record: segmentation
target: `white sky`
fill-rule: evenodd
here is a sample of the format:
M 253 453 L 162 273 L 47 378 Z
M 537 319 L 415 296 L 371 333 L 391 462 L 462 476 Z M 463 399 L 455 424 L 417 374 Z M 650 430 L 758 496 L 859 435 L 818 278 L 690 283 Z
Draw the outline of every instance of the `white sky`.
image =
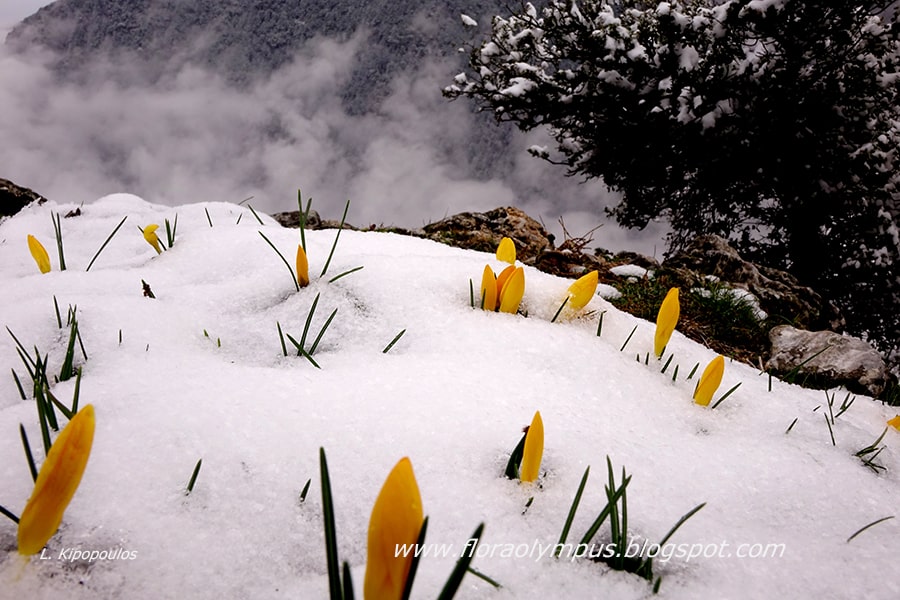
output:
M 40 7 L 52 3 L 47 0 L 3 0 L 0 4 L 0 30 L 6 30 L 21 20 L 37 11 Z

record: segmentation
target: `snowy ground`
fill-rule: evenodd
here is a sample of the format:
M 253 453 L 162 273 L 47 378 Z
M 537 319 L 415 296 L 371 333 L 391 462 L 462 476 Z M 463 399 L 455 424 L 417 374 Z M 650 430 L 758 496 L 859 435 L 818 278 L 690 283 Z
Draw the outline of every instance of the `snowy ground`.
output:
M 715 411 L 692 404 L 687 371 L 715 354 L 676 332 L 669 346 L 679 367 L 678 380 L 634 358 L 651 350 L 654 326 L 618 311 L 597 295 L 581 315 L 549 323 L 570 282 L 526 268 L 525 318 L 470 309 L 468 279 L 479 281 L 485 263 L 500 267 L 493 256 L 385 233 L 344 231 L 326 278 L 318 278 L 336 231 L 306 233 L 313 283 L 297 293 L 278 257 L 257 233 L 261 229 L 291 260 L 300 236 L 263 216 L 264 228 L 245 207 L 216 203 L 171 207 L 151 205 L 133 196 L 114 195 L 83 207 L 83 216 L 62 220 L 68 271 L 59 272 L 50 213 L 75 207 L 48 203 L 0 223 L 0 297 L 3 321 L 25 345 L 49 353 L 50 371 L 58 371 L 68 332 L 57 327 L 53 304 L 76 305 L 86 352 L 80 402 L 96 406 L 97 430 L 88 469 L 59 531 L 46 546 L 47 560 L 19 558 L 14 523 L 0 517 L 0 598 L 323 598 L 327 596 L 317 449 L 326 448 L 334 491 L 341 558 L 350 562 L 358 593 L 362 587 L 368 514 L 388 472 L 403 455 L 411 457 L 429 522 L 428 540 L 460 551 L 477 524 L 486 523 L 482 546 L 495 554 L 476 558 L 472 566 L 503 584 L 499 591 L 469 574 L 458 598 L 643 598 L 653 595 L 647 581 L 591 561 L 539 558 L 540 548 L 556 542 L 583 472 L 591 464 L 592 472 L 569 541 L 577 541 L 601 508 L 607 458 L 634 477 L 628 488 L 628 525 L 640 541 L 658 541 L 682 514 L 704 501 L 708 504 L 670 540 L 717 556 L 657 561 L 661 598 L 898 598 L 899 521 L 882 522 L 847 542 L 852 533 L 877 519 L 896 514 L 900 487 L 900 432 L 888 430 L 878 462 L 886 469 L 875 474 L 853 454 L 877 439 L 895 410 L 863 397 L 835 421 L 833 446 L 825 421 L 825 394 L 774 381 L 745 365 L 728 362 L 719 395 L 739 381 L 742 386 Z M 4 331 L 0 358 L 0 504 L 19 514 L 33 488 L 17 430 L 24 423 L 37 457 L 43 459 L 34 401 L 22 401 L 9 370 L 26 376 L 12 340 Z M 547 433 L 540 488 L 502 478 L 505 461 L 536 409 L 541 411 Z M 316 332 L 333 308 L 339 309 L 315 356 L 321 371 L 297 356 L 283 357 L 275 323 L 298 337 L 315 294 L 322 293 L 312 330 Z M 412 597 L 435 598 L 456 559 L 423 558 Z M 158 256 L 136 228 L 176 217 L 179 223 L 174 248 Z M 133 560 L 72 561 L 59 556 L 74 549 L 126 551 Z M 42 276 L 28 252 L 25 235 L 34 234 L 49 251 L 55 270 Z M 127 214 L 127 222 L 87 273 L 85 267 L 114 226 Z M 195 463 L 202 456 L 203 466 L 192 495 L 182 494 Z M 55 385 L 56 396 L 71 399 L 73 380 Z M 361 264 L 364 269 L 330 284 L 327 278 Z M 297 497 L 308 478 L 314 480 L 305 504 Z M 407 332 L 386 355 L 381 351 L 403 328 Z M 157 299 L 143 298 L 141 280 L 148 282 Z M 606 310 L 601 338 L 596 336 L 599 312 Z M 619 349 L 636 323 L 638 328 L 624 352 Z M 777 555 L 740 559 L 739 552 Z M 606 527 L 595 541 L 608 541 Z

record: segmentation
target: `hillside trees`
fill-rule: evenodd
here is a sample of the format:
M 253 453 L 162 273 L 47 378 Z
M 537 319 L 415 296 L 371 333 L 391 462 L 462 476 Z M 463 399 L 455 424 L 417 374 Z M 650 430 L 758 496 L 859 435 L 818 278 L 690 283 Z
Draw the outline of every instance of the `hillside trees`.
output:
M 532 147 L 532 154 L 567 167 L 570 175 L 601 179 L 623 197 L 610 211 L 622 225 L 640 228 L 661 217 L 671 223 L 670 251 L 700 233 L 721 234 L 751 259 L 788 270 L 844 307 L 853 332 L 870 334 L 884 349 L 900 340 L 900 300 L 898 216 L 900 204 L 900 25 L 886 10 L 890 2 L 806 0 L 757 0 L 648 2 L 621 0 L 613 6 L 596 0 L 552 0 L 539 10 L 529 3 L 508 15 L 493 17 L 490 38 L 471 49 L 469 70 L 456 76 L 444 95 L 471 98 L 484 110 L 525 130 L 545 127 L 556 141 L 556 148 Z

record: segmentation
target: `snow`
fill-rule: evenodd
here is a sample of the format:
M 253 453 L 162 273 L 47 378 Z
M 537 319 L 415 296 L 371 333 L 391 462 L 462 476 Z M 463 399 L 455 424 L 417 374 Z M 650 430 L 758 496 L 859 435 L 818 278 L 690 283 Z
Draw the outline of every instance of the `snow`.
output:
M 319 276 L 336 231 L 306 232 L 312 284 L 298 292 L 260 230 L 290 259 L 300 236 L 264 216 L 261 227 L 247 208 L 219 202 L 164 208 L 121 193 L 84 206 L 79 217 L 61 220 L 68 270 L 41 275 L 27 250 L 26 234 L 37 236 L 58 268 L 50 212 L 68 213 L 75 205 L 45 203 L 0 223 L 0 290 L 4 324 L 27 346 L 49 353 L 49 371 L 58 371 L 67 332 L 58 328 L 52 302 L 76 306 L 86 352 L 80 399 L 96 407 L 97 429 L 88 469 L 44 560 L 17 556 L 15 524 L 0 517 L 0 596 L 7 598 L 324 598 L 327 594 L 317 450 L 326 448 L 334 496 L 340 552 L 361 590 L 369 512 L 388 472 L 403 455 L 411 458 L 429 521 L 428 541 L 462 547 L 479 522 L 486 525 L 482 544 L 495 554 L 475 559 L 473 567 L 503 584 L 501 590 L 467 574 L 458 598 L 645 598 L 652 595 L 647 581 L 587 560 L 504 556 L 504 548 L 555 544 L 585 467 L 593 467 L 569 541 L 579 538 L 602 507 L 606 457 L 634 477 L 628 488 L 628 525 L 639 541 L 658 541 L 684 513 L 703 502 L 708 503 L 670 541 L 705 550 L 707 557 L 658 559 L 653 568 L 663 577 L 659 598 L 900 598 L 896 569 L 900 521 L 888 520 L 847 541 L 860 527 L 895 513 L 900 487 L 899 431 L 887 431 L 876 474 L 853 455 L 878 437 L 895 410 L 861 397 L 833 424 L 835 446 L 823 421 L 825 393 L 772 381 L 749 366 L 728 361 L 719 395 L 740 381 L 741 387 L 715 411 L 693 404 L 686 374 L 695 363 L 707 364 L 716 354 L 675 332 L 667 350 L 676 356 L 665 375 L 657 360 L 635 362 L 653 348 L 654 324 L 626 315 L 596 295 L 582 312 L 550 322 L 571 282 L 526 267 L 525 317 L 471 309 L 468 280 L 480 278 L 485 263 L 500 268 L 494 256 L 387 233 L 343 231 L 326 278 Z M 10 374 L 0 384 L 0 504 L 19 514 L 32 488 L 17 429 L 24 423 L 37 459 L 43 459 L 34 402 L 21 400 Z M 501 475 L 508 456 L 537 409 L 543 415 L 546 437 L 540 485 L 520 484 Z M 317 292 L 321 299 L 311 328 L 316 333 L 332 309 L 339 309 L 315 356 L 321 370 L 299 357 L 282 355 L 275 322 L 296 337 Z M 456 561 L 450 556 L 422 558 L 412 597 L 435 598 Z M 174 248 L 158 256 L 136 229 L 179 215 Z M 26 376 L 12 339 L 0 344 L 0 368 Z M 67 561 L 72 550 L 113 552 L 119 559 Z M 128 220 L 87 273 L 87 263 L 123 216 Z M 204 463 L 191 496 L 182 494 L 195 463 Z M 737 552 L 760 552 L 772 543 L 777 557 L 737 558 Z M 57 398 L 72 399 L 72 380 L 52 386 Z M 329 284 L 327 278 L 360 265 L 365 268 Z M 297 493 L 311 477 L 310 495 L 301 505 Z M 381 350 L 404 328 L 407 332 L 387 354 Z M 141 280 L 150 285 L 157 299 L 143 297 Z M 595 540 L 608 542 L 606 525 Z
M 653 276 L 653 272 L 645 268 L 632 264 L 624 264 L 609 268 L 610 272 L 618 276 L 627 278 L 630 277 L 638 278 L 651 277 Z

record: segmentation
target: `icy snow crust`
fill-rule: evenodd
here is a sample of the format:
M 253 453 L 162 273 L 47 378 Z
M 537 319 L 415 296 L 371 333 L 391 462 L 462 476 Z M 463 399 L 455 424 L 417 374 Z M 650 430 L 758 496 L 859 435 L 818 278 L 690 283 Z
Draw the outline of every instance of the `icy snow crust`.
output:
M 41 275 L 27 252 L 26 234 L 38 236 L 57 263 L 50 211 L 69 212 L 75 205 L 34 206 L 0 224 L 0 294 L 5 324 L 24 342 L 49 353 L 50 371 L 59 370 L 66 332 L 57 328 L 52 302 L 76 305 L 86 351 L 80 402 L 94 404 L 98 420 L 93 452 L 80 487 L 43 559 L 17 556 L 14 523 L 0 518 L 0 598 L 327 598 L 317 449 L 326 447 L 335 497 L 341 559 L 350 562 L 357 591 L 362 588 L 368 515 L 388 471 L 403 456 L 411 457 L 429 520 L 428 541 L 462 547 L 479 522 L 486 522 L 483 545 L 556 543 L 583 470 L 593 468 L 569 541 L 578 540 L 602 506 L 606 456 L 634 477 L 628 489 L 628 524 L 634 534 L 657 542 L 680 516 L 701 502 L 708 503 L 671 541 L 688 544 L 784 544 L 783 557 L 763 559 L 713 557 L 655 563 L 663 598 L 900 598 L 896 567 L 900 528 L 896 519 L 879 524 L 848 543 L 851 533 L 897 510 L 900 432 L 888 430 L 876 475 L 853 454 L 876 439 L 894 411 L 862 397 L 834 424 L 835 447 L 823 419 L 825 394 L 773 381 L 744 365 L 728 362 L 719 395 L 739 381 L 743 386 L 715 411 L 691 404 L 694 381 L 683 380 L 692 365 L 712 360 L 715 353 L 675 333 L 669 345 L 680 373 L 677 383 L 655 362 L 634 361 L 652 349 L 653 325 L 618 311 L 598 296 L 586 308 L 590 315 L 549 322 L 571 282 L 526 268 L 525 317 L 471 310 L 468 279 L 478 279 L 486 262 L 499 269 L 494 256 L 386 233 L 343 231 L 328 276 L 363 264 L 365 269 L 330 284 L 318 277 L 336 232 L 307 232 L 312 284 L 296 293 L 282 262 L 258 235 L 260 229 L 292 260 L 300 235 L 265 217 L 261 227 L 246 208 L 216 202 L 163 208 L 126 195 L 113 195 L 83 207 L 83 216 L 61 221 L 69 270 Z M 460 598 L 646 598 L 652 594 L 646 581 L 590 561 L 500 557 L 476 558 L 472 566 L 503 584 L 499 591 L 469 574 Z M 27 378 L 10 338 L 0 345 L 0 503 L 19 514 L 32 488 L 17 429 L 24 423 L 39 461 L 43 458 L 34 402 L 21 400 L 8 370 Z M 547 440 L 539 488 L 503 478 L 505 461 L 536 409 L 542 412 Z M 314 333 L 334 307 L 339 310 L 316 355 L 321 371 L 297 356 L 282 357 L 275 322 L 297 337 L 315 293 L 321 292 Z M 452 557 L 422 559 L 412 597 L 435 598 L 455 562 Z M 158 257 L 135 227 L 172 219 L 179 213 L 176 245 Z M 68 549 L 133 551 L 134 559 L 68 562 L 58 555 Z M 129 219 L 87 274 L 83 269 L 117 222 Z M 182 494 L 192 469 L 201 456 L 204 463 L 192 495 Z M 72 399 L 73 380 L 53 386 L 59 399 Z M 403 328 L 408 331 L 388 354 L 381 350 Z M 308 478 L 314 480 L 305 504 L 297 496 Z M 156 300 L 141 296 L 142 278 L 154 289 Z M 599 311 L 605 311 L 602 338 L 596 336 Z M 618 350 L 636 324 L 637 330 L 624 352 Z M 609 541 L 604 527 L 596 541 Z

